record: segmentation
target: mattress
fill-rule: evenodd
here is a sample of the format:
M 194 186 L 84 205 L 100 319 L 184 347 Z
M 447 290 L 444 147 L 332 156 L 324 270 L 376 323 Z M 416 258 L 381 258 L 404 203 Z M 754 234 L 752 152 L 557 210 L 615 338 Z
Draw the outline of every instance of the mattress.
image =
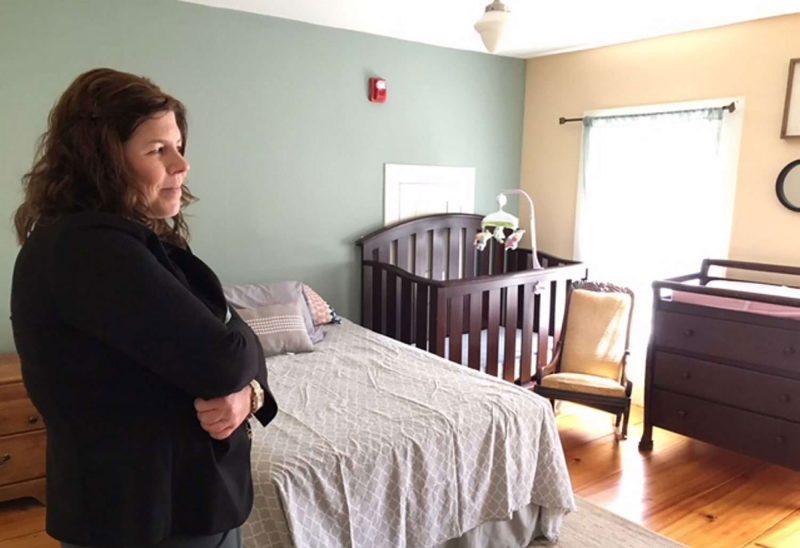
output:
M 563 516 L 575 508 L 570 482 L 550 403 L 534 393 L 374 333 L 345 320 L 340 326 L 327 326 L 325 339 L 312 353 L 268 358 L 270 385 L 281 411 L 268 427 L 254 426 L 253 450 L 254 510 L 242 529 L 247 548 L 298 546 L 342 547 L 430 547 L 465 535 L 482 525 L 505 520 L 521 509 L 536 512 L 538 532 L 550 539 L 557 538 Z
M 670 293 L 666 293 L 663 298 L 670 299 L 674 302 L 679 302 L 722 309 L 740 311 L 764 315 L 800 320 L 800 307 L 769 303 L 755 299 L 727 297 L 684 291 L 675 290 Z M 705 287 L 726 289 L 755 294 L 788 297 L 800 300 L 800 289 L 791 287 L 729 280 L 712 280 Z

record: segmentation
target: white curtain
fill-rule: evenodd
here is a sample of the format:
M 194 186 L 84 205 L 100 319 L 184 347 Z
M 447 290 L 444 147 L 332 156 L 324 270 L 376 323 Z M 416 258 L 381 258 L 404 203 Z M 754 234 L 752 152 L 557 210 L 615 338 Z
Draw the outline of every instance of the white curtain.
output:
M 643 383 L 644 359 L 650 325 L 652 280 L 698 271 L 702 258 L 723 258 L 727 256 L 732 212 L 732 189 L 726 180 L 720 144 L 723 109 L 715 108 L 654 114 L 585 118 L 583 179 L 579 194 L 576 255 L 588 265 L 590 279 L 611 282 L 632 287 L 636 296 L 630 376 L 639 389 Z

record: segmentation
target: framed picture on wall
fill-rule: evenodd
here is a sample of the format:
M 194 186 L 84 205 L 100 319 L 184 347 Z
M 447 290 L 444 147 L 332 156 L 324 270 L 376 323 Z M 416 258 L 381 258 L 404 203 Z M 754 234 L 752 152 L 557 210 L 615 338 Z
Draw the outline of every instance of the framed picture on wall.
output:
M 476 167 L 459 167 L 424 165 L 384 164 L 384 224 L 388 226 L 402 220 L 422 215 L 437 213 L 474 213 L 474 206 Z
M 784 113 L 781 135 L 782 138 L 800 138 L 800 58 L 790 59 Z

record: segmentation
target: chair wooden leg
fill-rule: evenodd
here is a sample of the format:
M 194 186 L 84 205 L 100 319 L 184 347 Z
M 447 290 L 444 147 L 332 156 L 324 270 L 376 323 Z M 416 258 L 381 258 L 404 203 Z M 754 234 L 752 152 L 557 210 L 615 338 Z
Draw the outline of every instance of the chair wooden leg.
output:
M 630 401 L 628 401 L 625 408 L 623 425 L 622 432 L 622 436 L 621 434 L 622 439 L 627 439 L 627 432 L 630 413 Z
M 615 428 L 619 428 L 621 422 L 622 416 L 623 413 L 617 413 L 616 416 Z

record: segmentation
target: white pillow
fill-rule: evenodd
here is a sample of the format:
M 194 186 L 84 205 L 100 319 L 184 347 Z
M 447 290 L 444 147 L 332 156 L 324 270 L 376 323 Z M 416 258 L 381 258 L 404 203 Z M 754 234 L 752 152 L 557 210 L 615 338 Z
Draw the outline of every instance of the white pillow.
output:
M 224 287 L 224 294 L 229 303 L 236 309 L 254 309 L 273 304 L 299 303 L 307 331 L 312 343 L 318 343 L 323 339 L 324 333 L 320 327 L 315 326 L 303 292 L 303 284 L 298 281 L 285 281 L 266 284 L 247 284 Z
M 288 304 L 272 304 L 257 308 L 242 309 L 238 312 L 242 318 L 251 328 L 260 340 L 265 356 L 271 356 L 288 353 L 299 353 L 313 351 L 313 345 L 306 330 L 300 303 L 290 303 Z

